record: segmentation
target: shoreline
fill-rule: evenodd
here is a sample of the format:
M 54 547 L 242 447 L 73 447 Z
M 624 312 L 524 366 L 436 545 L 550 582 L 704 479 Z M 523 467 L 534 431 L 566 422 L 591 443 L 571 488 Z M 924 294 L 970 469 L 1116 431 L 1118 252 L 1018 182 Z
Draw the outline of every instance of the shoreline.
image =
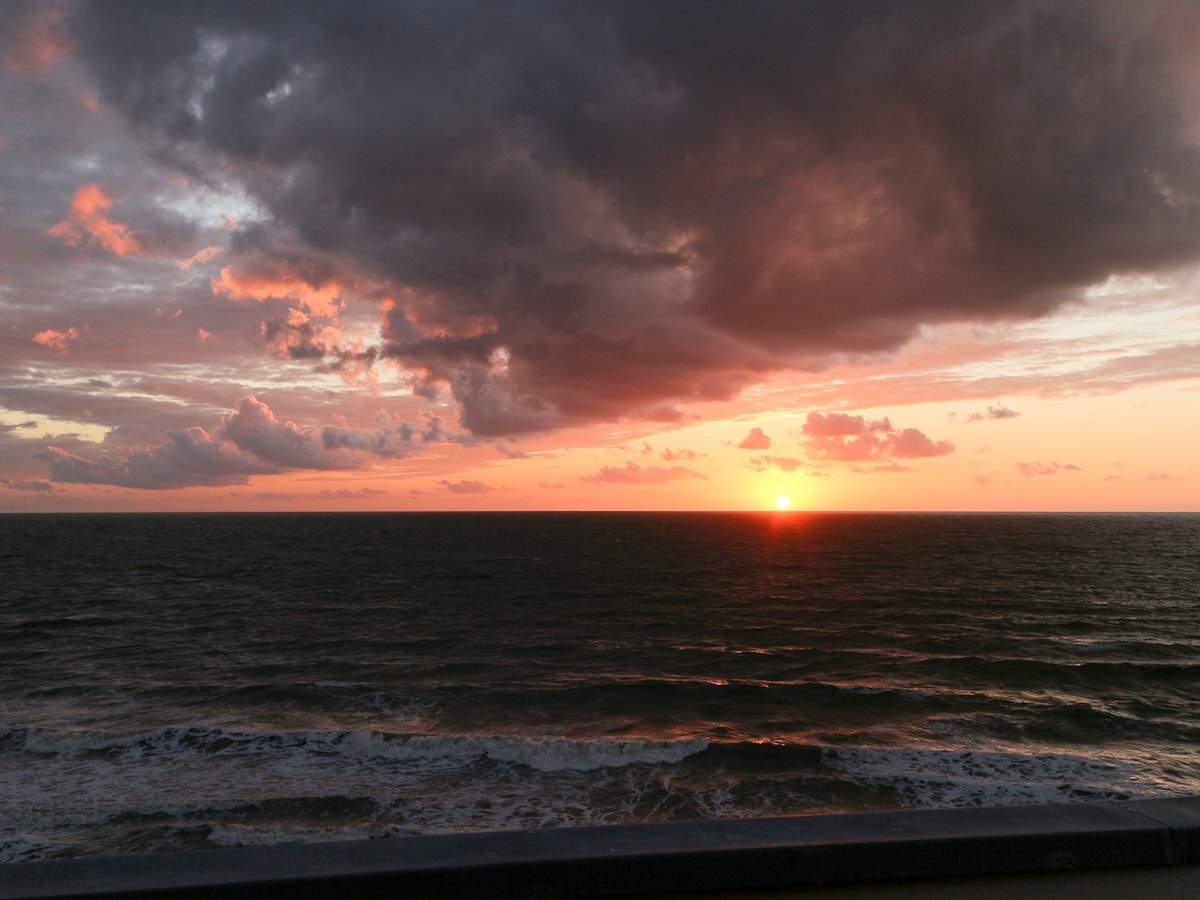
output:
M 1156 884 L 1155 896 L 1193 896 L 1200 892 L 1200 796 L 1151 800 L 846 814 L 475 833 L 171 852 L 142 856 L 79 858 L 0 865 L 0 900 L 53 897 L 98 898 L 123 896 L 220 898 L 242 896 L 473 896 L 499 898 L 673 896 L 715 891 L 718 896 L 892 897 L 925 896 L 1000 896 L 1033 878 L 1042 896 L 1122 896 L 1130 884 Z

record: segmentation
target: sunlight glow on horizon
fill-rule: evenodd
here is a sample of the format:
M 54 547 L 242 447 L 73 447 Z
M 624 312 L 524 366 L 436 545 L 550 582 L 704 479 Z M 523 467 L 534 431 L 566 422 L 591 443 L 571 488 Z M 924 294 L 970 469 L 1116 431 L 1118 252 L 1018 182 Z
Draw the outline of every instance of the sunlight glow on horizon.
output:
M 426 14 L 402 4 L 348 19 L 346 41 L 320 40 L 326 20 L 309 12 L 259 25 L 223 7 L 166 6 L 157 14 L 211 56 L 179 55 L 99 37 L 136 34 L 141 8 L 98 4 L 49 58 L 31 44 L 6 69 L 13 118 L 0 136 L 0 168 L 9 179 L 2 226 L 11 246 L 0 300 L 0 512 L 303 510 L 1200 511 L 1200 234 L 1183 211 L 1200 207 L 1190 167 L 1200 147 L 1194 61 L 1156 16 L 1126 18 L 1114 7 L 1046 4 L 1068 64 L 1046 73 L 1017 52 L 1034 26 L 1010 11 L 967 10 L 935 35 L 914 26 L 908 4 L 879 19 L 871 6 L 848 8 L 821 93 L 799 107 L 789 79 L 757 79 L 762 56 L 801 85 L 817 75 L 767 37 L 794 25 L 785 7 L 740 11 L 716 3 L 697 25 L 696 39 L 738 22 L 748 40 L 730 48 L 729 101 L 716 104 L 702 66 L 679 65 L 695 47 L 653 40 L 657 15 L 569 1 L 544 12 L 557 25 L 493 47 L 486 72 L 608 72 L 630 95 L 611 107 L 591 75 L 566 80 L 598 113 L 585 130 L 523 76 L 465 106 L 455 102 L 456 76 L 482 61 L 440 15 L 427 22 L 434 53 L 413 62 L 411 85 L 375 79 L 376 28 L 404 35 Z M 445 107 L 446 138 L 407 123 L 410 89 Z M 286 51 L 296 63 L 251 99 L 237 73 L 273 70 Z M 203 120 L 172 155 L 157 154 L 165 122 Z M 150 76 L 169 76 L 142 128 L 135 87 Z M 15 23 L 61 8 L 65 30 L 76 5 L 34 0 L 13 12 Z M 1096 71 L 1092 102 L 1076 105 L 1073 71 Z M 1129 46 L 1155 47 L 1161 56 L 1133 79 Z M 640 146 L 649 112 L 664 122 L 653 153 Z M 1007 79 L 1063 102 L 1027 105 Z M 943 80 L 939 53 L 978 77 Z M 1165 4 L 1192 29 L 1200 28 L 1200 8 Z M 1016 125 L 1030 142 L 978 140 Z M 402 133 L 411 146 L 392 159 L 376 152 Z M 346 152 L 326 153 L 322 127 L 335 127 Z M 904 76 L 877 82 L 882 51 Z M 979 108 L 979 122 L 944 117 L 956 108 Z M 1046 226 L 1036 247 L 1022 235 L 1029 221 Z M 225 115 L 253 100 L 255 116 Z M 715 135 L 738 134 L 732 154 Z M 497 14 L 497 37 L 516 24 Z M 1103 190 L 1142 183 L 1146 193 Z

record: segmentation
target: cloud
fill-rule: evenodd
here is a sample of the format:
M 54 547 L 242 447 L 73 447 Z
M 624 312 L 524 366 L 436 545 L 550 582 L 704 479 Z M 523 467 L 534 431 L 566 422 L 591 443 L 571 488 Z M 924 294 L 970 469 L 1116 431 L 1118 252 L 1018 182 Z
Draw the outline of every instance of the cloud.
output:
M 1047 462 L 1034 461 L 1036 462 L 1019 462 L 1015 465 L 1020 475 L 1033 476 L 1056 475 L 1063 472 L 1076 471 L 1082 471 L 1080 466 L 1073 464 L 1061 464 L 1055 461 Z
M 670 462 L 688 460 L 694 460 L 698 458 L 698 454 L 693 450 L 682 448 L 678 450 L 674 451 L 668 448 L 661 455 L 663 460 Z
M 790 457 L 768 456 L 755 457 L 750 460 L 750 464 L 758 471 L 765 471 L 766 469 L 775 468 L 785 472 L 793 472 L 801 468 L 805 464 L 801 460 Z
M 30 3 L 7 3 L 0 16 L 0 49 L 5 63 L 10 70 L 17 73 L 26 73 L 45 69 L 69 53 L 69 40 L 62 10 L 53 7 L 42 8 Z
M 233 300 L 254 300 L 260 302 L 272 300 L 283 300 L 293 303 L 310 315 L 335 318 L 341 305 L 340 289 L 331 272 L 324 267 L 274 258 L 263 258 L 250 265 L 224 267 L 212 282 L 213 293 L 224 295 Z
M 1046 314 L 1115 272 L 1160 272 L 1200 257 L 1200 167 L 1190 55 L 1200 9 L 1183 2 L 969 4 L 698 3 L 694 4 L 491 3 L 413 4 L 270 3 L 128 4 L 81 1 L 67 7 L 70 40 L 108 105 L 123 115 L 157 161 L 252 201 L 262 220 L 229 231 L 237 256 L 213 283 L 227 297 L 283 299 L 312 319 L 378 300 L 350 295 L 346 284 L 374 284 L 395 303 L 383 313 L 378 343 L 349 350 L 305 324 L 273 319 L 263 336 L 270 350 L 320 367 L 328 357 L 385 362 L 421 396 L 447 396 L 473 433 L 496 438 L 599 420 L 679 417 L 685 404 L 730 399 L 774 372 L 895 351 L 928 323 L 1030 318 Z M 143 235 L 112 220 L 106 193 L 90 184 L 55 236 L 133 254 Z M 896 452 L 930 450 L 900 435 Z M 290 264 L 301 256 L 316 268 L 304 275 Z
M 680 466 L 665 467 L 653 466 L 642 467 L 631 461 L 622 468 L 604 466 L 597 473 L 579 478 L 581 484 L 599 485 L 622 484 L 659 484 L 671 481 L 693 479 L 708 479 L 705 474 Z
M 91 460 L 57 446 L 50 446 L 34 454 L 34 459 L 48 464 L 50 481 L 59 483 L 106 484 L 121 487 L 153 490 L 197 486 L 217 486 L 247 483 L 249 475 L 277 473 L 278 468 L 239 451 L 236 447 L 201 428 L 194 427 L 185 430 L 169 431 L 163 444 L 146 451 L 137 451 L 122 456 L 102 455 Z
M 515 447 L 510 446 L 502 442 L 497 442 L 495 446 L 498 451 L 504 456 L 510 459 L 529 459 L 529 454 Z
M 140 252 L 144 249 L 141 240 L 130 232 L 127 226 L 113 221 L 108 216 L 112 203 L 108 195 L 97 183 L 86 183 L 78 187 L 71 201 L 67 217 L 47 231 L 49 235 L 60 239 L 70 246 L 79 246 L 85 243 L 93 243 L 118 256 Z
M 32 339 L 34 343 L 65 353 L 70 349 L 70 345 L 79 339 L 81 331 L 73 326 L 64 331 L 48 329 L 34 335 Z
M 749 432 L 737 445 L 740 449 L 762 450 L 771 447 L 771 439 L 758 427 L 754 427 Z
M 432 416 L 424 432 L 406 423 L 396 428 L 369 432 L 337 427 L 302 427 L 291 421 L 280 421 L 266 404 L 251 395 L 243 399 L 211 431 L 196 426 L 168 431 L 162 444 L 121 455 L 105 454 L 92 458 L 51 445 L 33 454 L 33 459 L 48 464 L 51 482 L 98 484 L 149 490 L 244 484 L 254 475 L 274 474 L 295 470 L 359 469 L 374 459 L 407 456 L 417 446 L 437 440 L 454 440 L 442 430 L 441 421 Z
M 820 438 L 867 435 L 873 432 L 882 432 L 889 433 L 894 430 L 889 419 L 885 418 L 880 420 L 868 421 L 863 417 L 842 413 L 809 413 L 801 432 L 811 438 Z
M 179 265 L 181 270 L 188 271 L 195 265 L 201 265 L 209 263 L 220 254 L 220 248 L 215 246 L 208 246 L 198 251 L 186 260 L 182 261 Z
M 810 458 L 846 462 L 924 458 L 947 455 L 954 452 L 954 446 L 949 440 L 933 441 L 916 428 L 895 429 L 888 418 L 870 421 L 863 417 L 840 413 L 825 414 L 814 412 L 807 416 L 802 432 L 806 439 L 806 451 Z
M 495 490 L 497 489 L 478 480 L 462 480 L 457 482 L 453 482 L 446 480 L 439 480 L 437 483 L 441 485 L 447 492 L 458 494 L 463 494 L 482 493 Z
M 10 490 L 27 492 L 46 493 L 52 492 L 55 490 L 53 486 L 50 482 L 42 480 L 22 480 L 0 479 L 0 487 Z
M 996 406 L 989 405 L 987 409 L 986 413 L 972 413 L 967 418 L 967 422 L 975 422 L 987 420 L 1008 419 L 1019 417 L 1020 413 L 1007 408 L 1002 405 Z

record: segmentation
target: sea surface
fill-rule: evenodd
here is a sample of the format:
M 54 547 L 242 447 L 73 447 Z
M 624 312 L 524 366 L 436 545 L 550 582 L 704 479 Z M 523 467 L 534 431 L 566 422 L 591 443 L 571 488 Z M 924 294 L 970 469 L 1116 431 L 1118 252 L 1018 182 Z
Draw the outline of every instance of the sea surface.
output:
M 493 513 L 489 514 L 13 515 L 0 517 L 0 862 L 224 846 L 455 832 L 937 807 L 1131 799 L 1200 793 L 1200 515 L 1041 515 Z

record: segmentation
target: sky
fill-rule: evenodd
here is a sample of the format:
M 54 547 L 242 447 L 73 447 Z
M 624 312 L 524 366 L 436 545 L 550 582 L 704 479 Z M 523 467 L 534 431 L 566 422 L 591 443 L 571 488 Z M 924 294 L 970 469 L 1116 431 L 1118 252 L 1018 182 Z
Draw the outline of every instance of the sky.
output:
M 798 510 L 1200 510 L 1200 4 L 1180 2 L 615 2 L 31 2 L 0 3 L 0 511 L 283 510 L 769 509 L 781 494 Z

